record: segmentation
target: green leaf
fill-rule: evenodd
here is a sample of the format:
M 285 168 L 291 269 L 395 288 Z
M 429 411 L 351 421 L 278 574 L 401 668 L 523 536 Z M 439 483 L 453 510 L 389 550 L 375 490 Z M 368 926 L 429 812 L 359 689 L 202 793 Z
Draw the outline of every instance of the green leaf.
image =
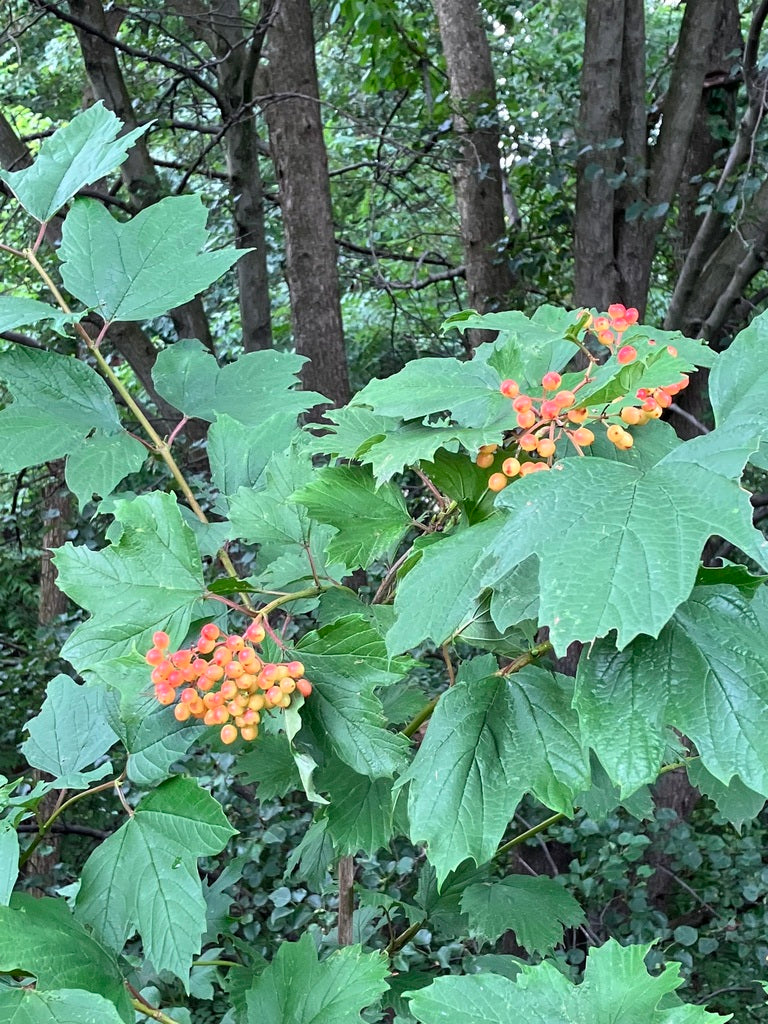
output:
M 125 431 L 115 434 L 107 434 L 102 431 L 97 431 L 81 442 L 70 454 L 66 462 L 65 477 L 67 485 L 77 498 L 80 509 L 96 494 L 107 497 L 127 475 L 140 470 L 147 456 L 147 449 L 135 438 Z
M 405 737 L 387 730 L 381 702 L 373 690 L 378 686 L 387 686 L 401 679 L 412 668 L 408 659 L 389 659 L 380 633 L 364 617 L 352 615 L 304 636 L 295 651 L 313 685 L 313 691 L 303 708 L 302 717 L 318 737 L 323 737 L 338 757 L 357 772 L 370 778 L 389 777 L 404 766 L 408 742 Z
M 9 295 L 0 295 L 0 331 L 5 332 L 50 320 L 54 322 L 54 329 L 60 330 L 67 324 L 79 319 L 79 315 L 66 314 L 57 308 L 46 303 L 37 300 Z
M 191 721 L 180 723 L 175 719 L 171 709 L 158 704 L 148 683 L 148 668 L 142 656 L 136 653 L 121 658 L 98 662 L 87 672 L 88 680 L 95 679 L 108 688 L 107 711 L 110 724 L 119 737 L 128 754 L 127 769 L 128 778 L 140 786 L 149 787 L 167 778 L 173 764 L 181 758 L 203 731 L 203 727 Z
M 186 983 L 193 958 L 199 952 L 206 925 L 206 909 L 196 863 L 198 857 L 218 854 L 235 831 L 230 827 L 219 804 L 190 779 L 176 777 L 159 786 L 139 803 L 132 818 L 98 847 L 84 865 L 76 907 L 77 918 L 92 928 L 95 936 L 119 952 L 135 929 L 142 937 L 145 954 L 157 971 L 170 970 Z
M 407 423 L 394 427 L 390 433 L 373 443 L 358 457 L 358 461 L 370 465 L 378 485 L 389 480 L 407 467 L 423 461 L 433 460 L 440 449 L 456 451 L 461 444 L 468 450 L 476 451 L 483 443 L 498 442 L 501 428 L 467 429 L 446 425 L 441 421 L 434 424 Z
M 247 1024 L 359 1024 L 361 1010 L 374 1003 L 386 989 L 387 961 L 382 953 L 362 953 L 360 946 L 349 946 L 334 953 L 326 960 L 319 962 L 313 939 L 308 933 L 298 942 L 282 942 L 273 961 L 257 979 L 247 995 Z
M 698 587 L 688 602 L 681 605 L 655 642 L 641 637 L 619 654 L 606 640 L 583 652 L 579 665 L 575 701 L 586 742 L 596 749 L 611 779 L 626 793 L 656 779 L 666 744 L 665 726 L 673 726 L 695 742 L 704 767 L 726 787 L 736 774 L 749 789 L 768 796 L 768 743 L 761 723 L 768 712 L 768 594 L 762 589 L 750 600 L 733 587 Z
M 292 498 L 306 508 L 312 518 L 335 528 L 339 532 L 331 539 L 327 552 L 329 559 L 343 563 L 348 569 L 367 568 L 378 559 L 391 557 L 410 527 L 410 516 L 399 487 L 387 484 L 377 488 L 370 470 L 340 466 L 320 469 L 309 482 L 295 492 Z
M 284 451 L 289 445 L 296 431 L 296 414 L 289 410 L 275 413 L 258 425 L 247 425 L 227 414 L 218 413 L 208 432 L 207 441 L 207 450 L 213 484 L 224 496 L 236 493 L 239 488 L 257 485 L 269 460 L 274 453 Z
M 577 927 L 584 921 L 584 915 L 578 903 L 563 887 L 551 878 L 511 875 L 499 881 L 488 881 L 469 886 L 462 895 L 461 908 L 468 916 L 472 932 L 486 941 L 494 942 L 507 930 L 514 931 L 517 942 L 531 953 L 548 951 L 562 941 L 564 927 Z
M 45 700 L 39 714 L 27 723 L 29 737 L 21 748 L 29 764 L 56 777 L 61 788 L 87 788 L 88 783 L 77 778 L 81 770 L 103 756 L 118 738 L 107 720 L 104 692 L 101 688 L 81 686 L 68 676 L 59 674 L 49 683 Z
M 18 866 L 20 851 L 18 836 L 16 831 L 9 820 L 3 818 L 0 822 L 0 907 L 8 906 L 18 874 Z
M 398 373 L 384 380 L 373 379 L 350 403 L 353 407 L 362 405 L 371 407 L 376 414 L 407 419 L 421 418 L 430 414 L 450 411 L 452 418 L 462 427 L 484 427 L 509 417 L 509 400 L 499 393 L 500 378 L 493 368 L 476 360 L 462 363 L 454 359 L 428 357 L 415 360 L 409 363 Z
M 248 353 L 220 367 L 213 355 L 196 339 L 184 339 L 163 349 L 158 355 L 152 373 L 156 389 L 165 398 L 188 416 L 214 421 L 220 413 L 250 426 L 262 426 L 274 416 L 295 417 L 325 399 L 314 392 L 294 390 L 298 382 L 298 374 L 306 359 L 293 353 L 281 352 L 272 349 Z
M 357 460 L 377 441 L 398 430 L 400 423 L 399 418 L 391 418 L 377 415 L 364 407 L 348 407 L 336 410 L 325 410 L 321 424 L 307 424 L 306 431 L 314 431 L 321 427 L 324 431 L 318 435 L 312 434 L 307 446 L 308 450 L 314 453 L 322 453 L 346 459 Z
M 116 501 L 115 520 L 124 529 L 118 542 L 98 551 L 69 543 L 58 549 L 54 558 L 58 573 L 57 586 L 92 614 L 90 619 L 76 627 L 61 652 L 81 672 L 102 661 L 113 659 L 129 653 L 135 646 L 141 653 L 149 649 L 153 631 L 165 629 L 177 645 L 184 639 L 189 626 L 193 606 L 205 591 L 199 552 L 192 531 L 183 521 L 174 496 L 156 492 L 129 501 Z
M 763 435 L 768 427 L 768 375 L 765 371 L 764 351 L 768 338 L 768 315 L 765 311 L 753 319 L 734 339 L 725 352 L 721 354 L 709 377 L 709 394 L 717 425 L 727 424 L 730 428 L 747 430 L 750 434 L 759 432 Z
M 295 846 L 287 860 L 285 876 L 295 873 L 310 886 L 313 891 L 320 891 L 325 887 L 329 866 L 335 861 L 336 857 L 332 841 L 327 833 L 328 818 L 320 818 L 312 823 L 299 844 Z
M 703 546 L 713 533 L 727 539 L 761 564 L 767 561 L 768 542 L 753 526 L 748 492 L 739 485 L 741 471 L 755 445 L 748 437 L 716 431 L 680 445 L 648 470 L 596 458 L 571 458 L 557 464 L 553 472 L 529 475 L 501 492 L 496 503 L 505 513 L 432 545 L 400 584 L 395 603 L 398 618 L 387 639 L 392 653 L 407 649 L 430 637 L 438 645 L 459 629 L 482 590 L 500 583 L 515 566 L 534 553 L 539 557 L 540 624 L 550 626 L 550 640 L 560 654 L 575 640 L 588 642 L 616 629 L 620 649 L 641 633 L 657 636 L 676 608 L 692 592 Z M 632 587 L 632 602 L 627 601 L 627 588 Z
M 290 791 L 301 788 L 301 782 L 289 743 L 284 733 L 259 735 L 259 741 L 237 758 L 236 769 L 238 774 L 244 774 L 246 783 L 258 783 L 258 799 L 263 801 L 286 796 Z
M 144 209 L 126 223 L 116 220 L 104 205 L 94 200 L 78 200 L 64 222 L 60 250 L 62 280 L 67 290 L 89 308 L 96 310 L 107 321 L 141 321 L 159 316 L 191 299 L 215 281 L 249 250 L 231 247 L 213 252 L 201 252 L 209 237 L 205 227 L 207 212 L 198 194 L 168 197 Z
M 46 222 L 84 186 L 94 183 L 124 161 L 128 151 L 137 139 L 147 131 L 151 123 L 138 127 L 118 137 L 124 124 L 99 100 L 44 141 L 36 159 L 32 165 L 19 171 L 0 171 L 0 178 L 7 183 L 26 210 L 39 222 Z
M 687 771 L 690 783 L 715 803 L 720 814 L 740 832 L 745 821 L 751 821 L 759 815 L 765 803 L 765 796 L 757 793 L 747 787 L 737 775 L 730 779 L 729 785 L 725 785 L 713 776 L 703 765 L 701 759 L 697 758 L 688 762 Z
M 571 709 L 571 687 L 567 680 L 538 667 L 528 666 L 515 674 L 458 682 L 441 697 L 413 763 L 399 783 L 410 781 L 408 808 L 412 840 L 428 842 L 428 856 L 441 880 L 467 857 L 481 865 L 493 855 L 521 798 L 529 792 L 547 806 L 567 814 L 572 810 L 573 796 L 589 784 L 588 762 L 580 741 L 575 713 Z
M 354 772 L 334 758 L 320 777 L 320 787 L 329 793 L 330 801 L 328 809 L 328 832 L 338 856 L 353 855 L 362 850 L 366 855 L 371 855 L 388 844 L 392 836 L 393 803 L 392 784 L 388 779 L 373 779 Z
M 93 938 L 70 913 L 64 899 L 36 898 L 21 892 L 12 898 L 11 907 L 0 907 L 0 972 L 24 971 L 36 976 L 39 991 L 62 988 L 78 988 L 99 994 L 116 1006 L 125 1021 L 133 1021 L 133 1011 L 115 955 Z
M 26 989 L 0 989 L 0 1024 L 122 1024 L 123 1020 L 114 1005 L 95 993 L 79 990 L 62 989 L 50 992 L 31 991 Z
M 6 381 L 14 401 L 0 412 L 0 468 L 9 473 L 61 457 L 78 449 L 87 435 L 96 428 L 108 434 L 122 433 L 122 427 L 110 392 L 106 384 L 89 366 L 73 357 L 59 355 L 52 352 L 16 346 L 8 351 L 0 353 L 0 378 Z
M 708 1013 L 701 1007 L 677 1005 L 667 1009 L 667 996 L 682 984 L 679 963 L 670 964 L 659 974 L 650 976 L 643 962 L 650 946 L 622 946 L 613 939 L 593 950 L 589 954 L 583 982 L 575 986 L 549 961 L 533 967 L 524 965 L 515 981 L 491 973 L 464 977 L 442 977 L 411 995 L 410 1010 L 422 1024 L 507 1024 L 520 1018 L 530 1024 L 715 1024 L 731 1019 Z

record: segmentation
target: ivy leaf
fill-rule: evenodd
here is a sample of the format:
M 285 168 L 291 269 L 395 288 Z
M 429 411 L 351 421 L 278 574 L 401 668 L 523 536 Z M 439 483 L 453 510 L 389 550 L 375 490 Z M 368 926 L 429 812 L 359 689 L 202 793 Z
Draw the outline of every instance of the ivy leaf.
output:
M 61 276 L 67 290 L 89 308 L 97 311 L 105 321 L 140 321 L 159 316 L 191 299 L 220 277 L 248 250 L 231 247 L 213 252 L 201 251 L 209 238 L 206 228 L 207 212 L 198 194 L 168 197 L 144 209 L 126 223 L 116 220 L 104 205 L 97 201 L 84 199 L 75 203 L 64 223 L 60 248 Z
M 392 652 L 408 649 L 429 637 L 438 645 L 460 628 L 482 591 L 499 583 L 524 559 L 535 553 L 539 557 L 540 623 L 550 627 L 550 639 L 559 653 L 575 640 L 588 642 L 616 629 L 620 649 L 641 633 L 657 636 L 676 608 L 692 592 L 703 546 L 714 533 L 732 542 L 761 564 L 767 562 L 768 541 L 753 527 L 749 494 L 739 486 L 741 471 L 755 445 L 742 435 L 715 431 L 679 446 L 647 469 L 597 458 L 571 458 L 557 464 L 553 471 L 520 479 L 498 496 L 496 504 L 507 513 L 504 519 L 493 518 L 430 546 L 401 583 L 395 602 L 398 618 L 387 639 Z M 632 585 L 633 601 L 627 602 L 627 587 Z M 422 609 L 419 617 L 411 614 L 414 607 Z M 706 506 L 701 503 L 700 494 L 708 495 Z
M 0 412 L 0 467 L 9 473 L 61 457 L 77 450 L 87 435 L 96 428 L 111 436 L 123 431 L 110 391 L 106 384 L 90 367 L 71 356 L 64 356 L 51 352 L 17 346 L 0 354 L 0 378 L 6 381 L 14 401 Z
M 114 434 L 108 434 L 102 431 L 97 431 L 83 440 L 68 456 L 65 471 L 65 478 L 67 485 L 77 498 L 80 509 L 96 494 L 104 497 L 108 496 L 127 475 L 140 470 L 147 456 L 147 449 L 126 431 Z
M 102 661 L 120 657 L 136 647 L 142 652 L 150 648 L 152 632 L 158 629 L 167 630 L 174 642 L 181 642 L 188 630 L 193 606 L 205 591 L 199 552 L 192 531 L 183 521 L 174 496 L 157 492 L 128 501 L 118 501 L 115 505 L 115 520 L 124 529 L 118 541 L 98 551 L 68 543 L 57 550 L 54 559 L 58 573 L 57 585 L 92 616 L 75 628 L 61 652 L 81 672 Z
M 586 742 L 596 749 L 611 779 L 626 793 L 656 779 L 666 744 L 664 726 L 673 726 L 695 741 L 703 766 L 726 787 L 735 775 L 750 789 L 768 796 L 768 741 L 760 724 L 768 713 L 768 593 L 762 588 L 751 601 L 733 587 L 697 587 L 689 601 L 680 606 L 656 642 L 642 637 L 620 653 L 607 640 L 582 653 L 577 678 L 575 702 Z
M 0 991 L 0 1024 L 122 1024 L 123 1020 L 114 1005 L 95 993 L 79 990 L 62 989 L 48 992 L 6 988 Z
M 152 373 L 156 389 L 165 398 L 188 416 L 213 421 L 220 413 L 250 426 L 259 426 L 275 415 L 295 417 L 325 399 L 319 394 L 309 391 L 294 390 L 298 382 L 298 374 L 306 359 L 294 353 L 280 352 L 272 349 L 248 353 L 220 367 L 213 355 L 196 339 L 184 339 L 165 348 L 158 355 Z
M 0 824 L 0 907 L 8 907 L 18 874 L 18 866 L 20 850 L 17 832 L 8 819 L 1 819 Z
M 747 787 L 738 776 L 734 776 L 726 786 L 713 776 L 703 765 L 701 759 L 697 758 L 688 762 L 686 767 L 690 783 L 715 803 L 720 814 L 734 826 L 740 834 L 744 821 L 751 821 L 759 815 L 765 803 L 765 796 L 757 793 Z
M 139 803 L 132 818 L 93 852 L 84 866 L 76 907 L 77 918 L 89 926 L 98 939 L 119 952 L 134 930 L 142 936 L 145 954 L 157 971 L 170 970 L 186 983 L 193 958 L 199 952 L 206 925 L 206 907 L 196 863 L 198 857 L 217 855 L 235 832 L 229 825 L 219 804 L 192 780 L 177 776 L 162 784 Z
M 295 651 L 313 685 L 313 693 L 302 709 L 302 717 L 316 735 L 326 740 L 339 759 L 359 773 L 373 779 L 391 776 L 403 767 L 408 743 L 406 738 L 387 730 L 381 702 L 373 690 L 378 686 L 387 686 L 401 679 L 412 667 L 408 659 L 389 659 L 380 632 L 362 616 L 351 615 L 303 636 Z
M 47 303 L 28 298 L 9 295 L 0 295 L 0 331 L 5 332 L 47 321 L 53 321 L 54 330 L 60 331 L 68 324 L 80 319 L 79 314 L 67 314 Z
M 717 1024 L 732 1019 L 708 1013 L 701 1006 L 668 1005 L 669 994 L 682 984 L 679 963 L 668 964 L 661 973 L 654 976 L 648 974 L 643 960 L 651 946 L 643 945 L 622 946 L 612 939 L 589 953 L 583 983 L 574 986 L 550 961 L 532 967 L 524 964 L 515 981 L 492 974 L 438 978 L 430 986 L 411 993 L 410 1010 L 421 1024 L 493 1024 L 509 1024 L 510 1020 L 523 1019 L 530 1024 L 681 1024 Z
M 410 781 L 408 808 L 412 840 L 427 842 L 429 859 L 441 880 L 467 857 L 480 864 L 491 858 L 521 798 L 529 792 L 551 809 L 570 814 L 574 795 L 588 785 L 590 768 L 579 738 L 569 682 L 539 667 L 528 666 L 513 675 L 461 681 L 441 696 L 419 751 L 398 784 Z
M 306 933 L 298 942 L 282 942 L 273 961 L 256 980 L 247 997 L 247 1024 L 359 1024 L 361 1010 L 375 1002 L 386 989 L 387 961 L 381 953 L 362 953 L 360 946 L 349 946 L 339 950 L 320 963 L 312 936 Z
M 0 972 L 26 971 L 36 977 L 38 991 L 65 988 L 76 988 L 99 994 L 116 1006 L 123 1020 L 132 1021 L 134 1014 L 115 955 L 93 938 L 72 915 L 63 899 L 35 898 L 25 893 L 18 893 L 12 899 L 10 907 L 0 907 Z
M 474 934 L 493 943 L 507 930 L 513 930 L 518 943 L 531 953 L 549 951 L 562 941 L 564 927 L 577 927 L 584 919 L 583 911 L 575 899 L 563 887 L 551 878 L 510 875 L 500 881 L 487 881 L 469 886 L 461 897 L 461 910 L 468 915 L 470 927 Z
M 388 844 L 392 836 L 392 824 L 394 808 L 391 781 L 382 778 L 373 779 L 355 772 L 333 758 L 320 777 L 320 788 L 328 792 L 331 801 L 327 810 L 329 835 L 339 856 L 353 855 L 360 851 L 370 855 Z
M 422 418 L 430 414 L 450 411 L 452 418 L 462 427 L 484 427 L 509 417 L 509 400 L 499 393 L 500 376 L 493 368 L 478 361 L 463 362 L 453 359 L 427 357 L 411 361 L 399 372 L 384 380 L 374 379 L 352 399 L 351 406 L 370 406 L 377 415 L 410 419 Z
M 400 489 L 388 483 L 377 488 L 370 471 L 354 467 L 325 467 L 315 473 L 312 479 L 294 493 L 293 499 L 307 509 L 311 517 L 317 521 L 334 527 L 337 532 L 328 545 L 327 554 L 331 560 L 343 563 L 348 569 L 367 568 L 376 560 L 391 556 L 410 527 L 410 516 Z
M 138 127 L 118 137 L 124 126 L 114 114 L 99 101 L 81 113 L 43 142 L 37 157 L 31 166 L 18 171 L 0 171 L 0 177 L 12 190 L 24 208 L 38 221 L 46 222 L 84 186 L 94 183 L 124 161 L 128 151 L 137 139 L 147 131 L 151 123 Z
M 21 748 L 29 764 L 56 777 L 58 788 L 86 789 L 89 781 L 80 776 L 81 770 L 103 756 L 118 738 L 107 721 L 106 706 L 103 689 L 79 685 L 68 676 L 59 674 L 49 683 L 45 700 L 39 714 L 26 724 L 30 735 Z

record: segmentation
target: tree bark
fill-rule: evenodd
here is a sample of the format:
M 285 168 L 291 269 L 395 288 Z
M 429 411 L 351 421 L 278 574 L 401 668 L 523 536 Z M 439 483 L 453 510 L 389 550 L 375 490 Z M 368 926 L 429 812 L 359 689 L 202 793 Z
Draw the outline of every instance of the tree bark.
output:
M 75 30 L 83 57 L 87 75 L 96 99 L 100 99 L 124 122 L 126 130 L 134 129 L 137 124 L 130 98 L 114 48 L 99 35 L 76 26 Z M 154 164 L 150 156 L 145 136 L 134 143 L 121 167 L 121 175 L 133 208 L 139 211 L 163 198 L 163 190 Z M 213 346 L 209 323 L 200 298 L 197 297 L 171 311 L 170 315 L 179 336 L 197 338 L 212 352 Z M 112 37 L 124 15 L 121 11 L 107 14 L 101 0 L 70 0 L 69 6 L 72 13 L 101 33 Z
M 506 232 L 495 78 L 483 16 L 477 0 L 433 0 L 449 79 L 454 115 L 454 129 L 460 142 L 460 157 L 454 167 L 454 191 L 460 222 L 465 264 L 469 306 L 481 312 L 506 308 L 512 300 L 516 281 L 506 254 Z
M 292 323 L 296 350 L 311 360 L 302 373 L 305 386 L 316 389 L 340 406 L 350 398 L 342 323 L 339 284 L 328 166 L 320 107 L 311 9 L 309 0 L 280 0 L 267 37 L 269 64 L 267 78 L 269 94 L 263 101 L 279 192 L 285 243 L 285 268 L 290 295 Z
M 43 489 L 43 536 L 41 544 L 41 557 L 40 588 L 38 606 L 38 621 L 41 626 L 49 625 L 68 609 L 68 598 L 56 585 L 56 570 L 52 560 L 53 551 L 65 543 L 71 515 L 71 496 L 64 482 L 64 460 L 57 460 L 49 464 L 50 476 Z

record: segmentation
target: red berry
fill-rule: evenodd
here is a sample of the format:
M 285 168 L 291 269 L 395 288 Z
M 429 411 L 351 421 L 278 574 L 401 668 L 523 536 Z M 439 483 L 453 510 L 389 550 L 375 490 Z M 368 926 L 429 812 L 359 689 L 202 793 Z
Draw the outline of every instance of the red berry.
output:
M 488 480 L 488 489 L 494 492 L 498 492 L 504 489 L 508 483 L 508 478 L 502 473 L 493 473 Z
M 145 661 L 152 666 L 160 664 L 164 659 L 164 653 L 158 648 L 154 647 L 149 650 L 145 656 Z
M 207 623 L 200 629 L 200 636 L 206 640 L 217 640 L 220 634 L 220 629 L 215 623 Z
M 153 635 L 153 644 L 154 646 L 163 650 L 169 647 L 170 641 L 169 635 L 163 631 L 156 631 Z
M 505 379 L 500 386 L 500 391 L 505 397 L 514 398 L 519 395 L 519 386 L 517 382 L 511 379 Z
M 544 389 L 553 391 L 558 389 L 561 383 L 562 379 L 559 373 L 552 371 L 550 371 L 543 376 L 542 381 L 542 385 Z
M 257 644 L 260 644 L 266 638 L 266 631 L 262 622 L 257 619 L 249 625 L 244 634 L 245 639 Z
M 526 395 L 520 395 L 513 401 L 513 409 L 520 414 L 526 412 L 532 408 L 532 399 Z
M 554 398 L 549 400 L 544 400 L 541 405 L 541 417 L 544 419 L 554 419 L 558 414 L 560 410 L 559 404 Z
M 562 390 L 555 395 L 554 401 L 560 409 L 565 409 L 575 404 L 575 394 L 569 390 Z
M 617 355 L 617 359 L 620 364 L 625 365 L 634 361 L 637 357 L 637 351 L 632 345 L 626 345 L 619 349 Z
M 520 427 L 524 429 L 528 429 L 534 425 L 536 421 L 536 415 L 532 408 L 517 415 L 517 422 Z
M 312 684 L 305 678 L 301 678 L 296 681 L 297 690 L 305 697 L 309 697 L 312 691 Z

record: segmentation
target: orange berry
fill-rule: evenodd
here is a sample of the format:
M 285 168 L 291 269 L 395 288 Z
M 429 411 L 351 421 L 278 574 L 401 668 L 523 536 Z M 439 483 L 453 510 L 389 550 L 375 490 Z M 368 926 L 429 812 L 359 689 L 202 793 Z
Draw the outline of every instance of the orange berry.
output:
M 541 462 L 543 463 L 532 463 L 534 472 L 542 471 L 546 471 L 550 468 L 547 463 Z
M 256 726 L 245 726 L 240 729 L 241 738 L 245 741 L 252 741 L 256 739 L 258 734 L 258 730 Z
M 488 484 L 488 489 L 494 492 L 498 492 L 504 489 L 508 483 L 508 478 L 502 473 L 494 473 L 489 477 Z
M 236 727 L 230 723 L 222 727 L 220 734 L 221 741 L 227 745 L 232 743 L 237 739 L 238 731 Z
M 575 393 L 569 390 L 561 390 L 555 396 L 554 401 L 557 405 L 559 409 L 564 409 L 572 406 L 575 402 Z
M 508 477 L 513 477 L 519 474 L 521 466 L 519 460 L 513 457 L 509 457 L 502 464 L 502 472 Z
M 249 625 L 244 634 L 245 639 L 257 644 L 261 643 L 266 638 L 266 631 L 262 622 L 258 618 Z
M 180 722 L 186 722 L 191 716 L 191 712 L 188 704 L 180 703 L 174 707 L 174 717 Z
M 247 706 L 250 709 L 256 711 L 261 711 L 265 706 L 266 701 L 262 694 L 254 694 L 248 699 Z
M 239 651 L 243 649 L 245 645 L 244 637 L 234 634 L 226 637 L 225 644 L 226 648 L 230 651 Z
M 625 365 L 634 361 L 637 357 L 637 351 L 632 345 L 626 345 L 619 349 L 617 355 L 617 359 L 620 364 Z
M 544 400 L 541 405 L 541 417 L 544 419 L 554 419 L 558 414 L 560 410 L 560 406 L 554 398 L 549 400 Z
M 231 661 L 226 664 L 225 671 L 226 676 L 231 679 L 236 679 L 243 675 L 245 671 L 245 669 L 241 662 L 237 661 Z
M 146 653 L 145 658 L 147 664 L 155 666 L 160 664 L 164 659 L 163 651 L 156 647 L 153 647 Z
M 479 446 L 479 453 L 488 453 L 493 454 L 498 450 L 499 445 L 495 443 L 490 443 Z
M 521 465 L 520 472 L 521 477 L 527 476 L 536 471 L 536 463 L 532 462 L 526 462 Z
M 624 434 L 626 433 L 620 425 L 616 424 L 613 424 L 608 427 L 606 432 L 608 440 L 617 445 L 621 441 Z
M 559 373 L 552 371 L 550 371 L 543 376 L 542 381 L 542 387 L 546 390 L 554 391 L 558 389 L 561 383 L 562 379 Z
M 636 425 L 640 424 L 642 417 L 642 411 L 635 407 L 626 407 L 620 411 L 620 418 L 626 423 L 630 425 Z
M 185 681 L 182 673 L 178 669 L 174 669 L 168 673 L 166 681 L 171 686 L 175 688 L 181 685 Z
M 216 624 L 212 623 L 207 623 L 200 629 L 200 635 L 204 640 L 215 641 L 219 638 L 220 630 Z
M 500 389 L 501 394 L 509 398 L 516 398 L 519 394 L 519 386 L 517 382 L 511 379 L 507 379 L 501 382 Z
M 304 675 L 305 668 L 302 662 L 296 661 L 292 661 L 285 664 L 289 675 L 295 679 L 296 679 Z
M 555 454 L 556 448 L 555 442 L 547 437 L 538 442 L 537 449 L 538 454 L 543 458 L 548 458 Z
M 169 635 L 163 631 L 156 631 L 153 635 L 153 643 L 154 647 L 164 650 L 169 647 L 170 641 Z
M 309 680 L 302 678 L 296 681 L 297 690 L 306 698 L 309 697 L 312 692 L 312 685 Z
M 657 389 L 654 393 L 654 397 L 658 405 L 663 408 L 668 408 L 672 403 L 672 396 L 662 389 Z
M 658 406 L 656 399 L 651 396 L 645 399 L 642 403 L 641 408 L 645 411 L 650 413 L 654 411 Z
M 198 693 L 194 688 L 188 687 L 181 691 L 180 700 L 185 703 L 190 703 L 196 701 L 198 698 Z
M 576 409 L 572 409 L 568 411 L 567 416 L 568 420 L 573 423 L 580 424 L 584 422 L 588 417 L 588 410 L 585 408 L 578 408 Z
M 476 465 L 482 469 L 487 469 L 493 464 L 494 460 L 493 454 L 480 452 L 477 456 L 475 460 Z
M 199 654 L 209 654 L 215 649 L 216 643 L 212 640 L 199 640 L 196 646 L 196 649 Z
M 679 390 L 685 389 L 688 385 L 690 381 L 689 376 L 685 374 L 683 374 L 680 381 L 678 382 Z
M 269 685 L 277 679 L 277 672 L 278 666 L 273 663 L 265 663 L 262 668 L 260 677 L 260 681 Z
M 513 401 L 513 409 L 518 413 L 524 413 L 531 409 L 533 404 L 532 399 L 526 395 L 520 395 Z
M 530 452 L 536 450 L 538 444 L 538 440 L 534 434 L 526 433 L 520 437 L 519 442 L 520 447 L 523 451 Z
M 536 413 L 531 409 L 529 410 L 518 414 L 516 418 L 519 428 L 527 429 L 534 425 L 536 421 Z
M 620 303 L 610 304 L 607 311 L 610 318 L 624 318 L 627 311 L 625 306 Z
M 161 685 L 155 687 L 155 694 L 156 698 L 160 704 L 167 706 L 174 702 L 176 695 L 175 691 L 171 686 L 161 684 Z
M 598 331 L 596 336 L 599 343 L 607 347 L 612 347 L 616 339 L 612 331 L 608 330 Z
M 584 427 L 580 427 L 572 433 L 571 437 L 576 444 L 581 447 L 586 447 L 591 445 L 595 441 L 594 433 L 588 428 Z
M 224 700 L 230 700 L 234 698 L 238 691 L 238 683 L 231 679 L 227 679 L 222 685 L 219 692 L 221 693 Z

